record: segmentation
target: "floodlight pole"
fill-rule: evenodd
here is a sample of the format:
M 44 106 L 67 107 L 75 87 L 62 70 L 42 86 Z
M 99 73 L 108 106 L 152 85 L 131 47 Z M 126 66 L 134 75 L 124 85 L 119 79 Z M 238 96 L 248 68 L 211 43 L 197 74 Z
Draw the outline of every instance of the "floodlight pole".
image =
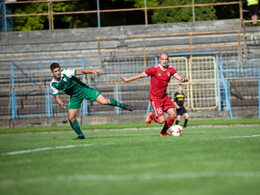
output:
M 100 7 L 99 0 L 97 0 L 97 15 L 98 23 L 98 27 L 101 27 L 100 16 Z
M 148 21 L 147 10 L 147 2 L 148 1 L 144 0 L 145 14 L 145 24 L 148 25 Z
M 194 0 L 192 0 L 192 14 L 193 22 L 195 22 L 195 11 Z
M 7 29 L 7 23 L 6 10 L 6 6 L 5 2 L 3 2 L 4 14 L 4 30 L 6 33 Z
M 51 0 L 48 4 L 48 8 L 49 20 L 49 30 L 53 30 L 54 29 L 54 25 L 53 12 L 53 4 Z
M 240 1 L 239 5 L 240 13 L 240 18 L 242 22 L 243 19 L 243 9 L 242 0 L 238 0 Z
M 48 7 L 49 19 L 49 30 L 51 30 L 51 14 L 50 9 L 51 11 L 50 7 L 50 3 L 48 3 Z

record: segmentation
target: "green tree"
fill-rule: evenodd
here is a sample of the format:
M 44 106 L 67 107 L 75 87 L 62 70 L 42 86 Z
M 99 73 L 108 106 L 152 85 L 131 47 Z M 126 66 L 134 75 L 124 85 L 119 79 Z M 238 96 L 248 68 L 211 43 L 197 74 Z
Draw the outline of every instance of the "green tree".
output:
M 55 28 L 79 28 L 95 26 L 97 25 L 97 19 L 96 14 L 73 14 L 69 15 L 56 15 L 54 19 L 55 23 Z M 56 12 L 70 12 L 81 11 L 92 10 L 96 10 L 96 2 L 97 1 L 93 0 L 91 1 L 87 1 L 81 2 L 83 1 L 65 2 L 57 2 L 53 3 L 53 11 Z
M 54 28 L 75 28 L 86 27 L 96 25 L 96 16 L 92 17 L 96 14 L 73 14 L 69 15 L 58 15 L 54 16 Z M 44 16 L 34 16 L 14 17 L 13 20 L 14 30 L 19 31 L 37 30 L 48 29 L 49 27 L 49 16 L 48 15 Z M 96 5 L 95 1 L 80 2 L 53 2 L 53 12 L 64 12 L 77 11 L 90 10 L 92 9 L 96 10 Z M 16 5 L 10 6 L 13 14 L 19 14 L 42 13 L 48 13 L 48 3 L 32 3 L 30 4 L 26 4 Z
M 33 16 L 29 17 L 26 16 L 22 17 L 14 17 L 13 20 L 13 29 L 16 31 L 22 31 L 37 30 L 44 29 L 45 26 L 48 22 L 48 17 L 46 16 Z M 19 14 L 38 13 L 47 13 L 48 8 L 48 4 L 44 3 L 38 3 L 36 4 L 30 4 L 30 6 L 27 5 L 29 4 L 23 4 L 19 6 L 16 5 L 11 7 L 12 13 L 15 14 Z
M 140 8 L 145 6 L 144 4 L 144 0 L 124 0 L 128 2 L 133 2 L 135 7 L 136 7 Z M 156 0 L 146 0 L 147 7 L 154 7 L 158 6 L 160 1 Z
M 193 21 L 192 10 L 191 6 L 186 8 L 162 9 L 148 10 L 148 23 L 162 23 L 185 22 Z M 239 12 L 238 5 L 228 5 L 222 6 L 203 6 L 195 8 L 195 17 L 196 21 L 214 20 L 219 19 L 239 18 Z M 97 13 L 92 13 L 88 14 L 54 15 L 54 29 L 67 28 L 97 27 Z M 144 11 L 130 11 L 128 12 L 123 12 L 101 13 L 101 26 L 114 26 L 123 25 L 144 24 Z M 48 15 L 44 16 L 20 17 L 13 17 L 13 22 L 14 30 L 19 31 L 37 30 L 48 29 L 49 27 L 49 22 Z M 70 12 L 77 11 L 96 10 L 97 8 L 96 0 L 91 0 L 87 1 L 57 2 L 53 2 L 53 12 Z M 113 9 L 132 8 L 134 7 L 139 8 L 144 7 L 144 0 L 100 0 L 100 10 Z M 48 13 L 48 3 L 31 3 L 29 4 L 12 4 L 8 5 L 13 14 L 45 13 Z M 147 7 L 171 6 L 176 5 L 191 5 L 193 0 L 147 0 Z M 200 4 L 220 2 L 226 2 L 226 0 L 214 0 L 210 1 L 206 0 L 194 0 L 196 4 Z M 245 7 L 247 1 L 243 1 Z M 235 0 L 227 0 L 230 1 L 237 1 Z
M 152 19 L 153 23 L 161 23 L 182 22 L 188 22 L 193 21 L 192 8 L 190 7 L 185 7 L 183 8 L 165 9 L 161 9 L 155 10 L 152 16 Z M 196 21 L 209 20 L 213 20 L 217 19 L 216 13 L 214 7 L 212 6 L 204 6 L 202 7 L 196 7 L 195 10 L 195 17 Z M 179 1 L 173 0 L 161 0 L 160 2 L 160 6 L 184 5 L 189 5 L 193 4 L 191 0 L 177 0 Z M 207 3 L 207 0 L 196 0 L 196 4 L 200 4 Z

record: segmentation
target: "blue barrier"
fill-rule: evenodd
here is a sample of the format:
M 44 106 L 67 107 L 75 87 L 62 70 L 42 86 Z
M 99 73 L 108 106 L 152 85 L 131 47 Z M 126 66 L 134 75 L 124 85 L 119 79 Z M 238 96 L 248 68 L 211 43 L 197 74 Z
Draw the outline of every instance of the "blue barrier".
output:
M 83 100 L 81 108 L 81 113 L 83 116 L 87 116 L 89 114 L 88 111 L 88 101 L 87 100 Z
M 45 116 L 50 118 L 51 117 L 53 116 L 53 109 L 52 100 L 52 96 L 51 92 L 50 87 L 47 87 L 45 91 Z
M 230 98 L 230 91 L 229 82 L 225 79 L 222 68 L 221 64 L 220 64 L 217 66 L 219 70 L 220 76 L 222 80 L 225 94 L 225 97 L 226 107 L 229 112 L 231 120 L 232 119 L 233 119 L 231 107 Z
M 2 0 L 0 3 L 0 32 L 3 31 L 1 32 L 5 31 L 5 32 L 9 30 L 13 30 L 12 19 L 11 17 L 6 17 L 7 14 L 12 14 L 10 10 L 7 5 L 6 5 L 4 0 Z
M 52 76 L 50 75 L 49 65 L 54 62 L 60 63 L 63 68 L 89 68 L 93 69 L 98 68 L 98 65 L 94 63 L 95 58 L 91 58 L 87 62 L 85 57 L 77 57 L 73 58 L 38 59 L 34 60 L 19 60 L 11 62 L 11 81 L 10 85 L 12 89 L 10 97 L 10 103 L 8 107 L 10 111 L 10 117 L 14 119 L 17 118 L 21 118 L 41 116 L 50 117 L 62 116 L 68 114 L 57 110 L 58 105 L 52 96 L 50 88 L 48 86 Z M 260 75 L 260 60 L 245 61 L 239 62 L 237 58 L 234 58 L 234 61 L 222 61 L 222 54 L 214 52 L 210 53 L 197 53 L 191 55 L 214 55 L 217 66 L 217 87 L 218 105 L 217 109 L 220 111 L 224 110 L 228 110 L 232 119 L 233 117 L 231 107 L 230 92 L 229 79 L 234 80 L 242 77 L 251 80 L 258 81 L 260 87 L 259 75 Z M 133 59 L 126 57 L 125 59 L 121 58 L 104 61 L 104 74 L 98 77 L 94 76 L 94 80 L 87 79 L 85 75 L 81 77 L 83 82 L 91 81 L 97 86 L 102 87 L 104 82 L 117 82 L 121 81 L 119 74 L 127 72 L 128 76 L 138 73 L 149 67 L 140 66 L 141 58 Z M 38 90 L 37 95 L 35 95 L 35 99 L 37 99 L 41 92 L 45 102 L 42 104 L 43 110 L 42 115 L 39 111 L 32 114 L 27 106 L 26 114 L 21 108 L 21 104 L 23 93 L 21 93 L 21 89 L 26 88 L 26 85 L 33 88 L 29 89 L 32 91 Z M 89 112 L 88 106 L 88 101 L 84 100 L 82 104 L 81 114 L 84 116 L 89 115 L 106 113 L 106 111 L 100 112 L 93 111 Z M 120 101 L 124 98 L 125 91 L 122 95 L 120 84 L 119 84 L 113 89 L 114 93 L 114 98 Z M 153 57 L 149 66 L 159 63 L 157 57 Z M 172 56 L 187 56 L 187 59 L 191 54 L 186 52 L 185 54 L 171 55 Z M 115 108 L 115 114 L 121 114 L 122 110 L 119 108 Z M 149 110 L 147 110 L 147 115 L 151 108 L 149 104 Z M 32 98 L 33 102 L 37 103 L 37 101 Z M 259 107 L 259 119 L 260 117 L 260 105 Z M 40 106 L 36 108 L 40 110 Z M 144 78 L 148 80 L 150 78 Z M 259 90 L 259 96 L 260 94 L 260 88 Z
M 17 106 L 16 95 L 16 91 L 14 90 L 12 90 L 12 97 L 11 95 L 12 101 L 11 100 L 12 104 L 11 103 L 12 107 L 12 117 L 13 119 L 17 118 Z

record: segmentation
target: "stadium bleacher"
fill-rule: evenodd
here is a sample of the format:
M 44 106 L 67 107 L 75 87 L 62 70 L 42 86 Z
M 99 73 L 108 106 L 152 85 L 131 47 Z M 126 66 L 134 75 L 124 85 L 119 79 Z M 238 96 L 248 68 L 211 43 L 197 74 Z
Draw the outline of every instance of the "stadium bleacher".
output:
M 187 23 L 128 26 L 81 29 L 74 29 L 47 31 L 17 32 L 0 32 L 0 53 L 1 97 L 0 114 L 2 119 L 8 118 L 6 109 L 10 109 L 11 73 L 11 62 L 17 62 L 13 72 L 15 76 L 14 80 L 16 89 L 17 113 L 17 117 L 46 116 L 46 104 L 45 95 L 51 76 L 49 72 L 49 63 L 68 58 L 84 58 L 84 63 L 73 61 L 75 67 L 79 68 L 83 66 L 91 68 L 103 67 L 104 73 L 99 77 L 94 77 L 90 76 L 86 79 L 91 86 L 102 92 L 105 96 L 112 97 L 116 97 L 115 92 L 115 83 L 120 82 L 119 74 L 130 76 L 143 71 L 148 67 L 152 66 L 156 63 L 156 59 L 162 48 L 170 54 L 181 54 L 191 52 L 188 48 L 190 44 L 189 36 L 183 34 L 179 36 L 172 35 L 160 37 L 160 36 L 145 37 L 145 46 L 147 50 L 143 54 L 143 39 L 137 36 L 145 34 L 146 35 L 184 33 L 192 32 L 197 33 L 192 39 L 193 48 L 192 52 L 197 53 L 206 53 L 217 52 L 221 58 L 224 70 L 224 75 L 231 80 L 251 77 L 253 74 L 257 79 L 259 72 L 252 72 L 252 65 L 244 68 L 251 72 L 246 75 L 239 75 L 235 77 L 229 74 L 234 72 L 234 68 L 239 63 L 243 63 L 247 64 L 253 62 L 258 68 L 259 62 L 260 37 L 254 35 L 247 37 L 248 54 L 243 53 L 243 62 L 239 61 L 239 52 L 237 47 L 215 47 L 218 45 L 233 45 L 237 44 L 237 33 L 227 31 L 239 31 L 241 48 L 245 46 L 240 20 L 235 19 L 233 20 L 224 20 Z M 134 104 L 137 111 L 146 113 L 147 105 L 149 101 L 149 83 L 146 79 L 147 82 L 128 85 L 124 85 L 120 84 L 120 97 L 123 102 L 130 104 Z M 87 105 L 89 114 L 114 112 L 114 108 L 101 106 L 96 103 L 92 103 Z M 231 86 L 231 106 L 237 107 L 242 104 L 240 99 L 233 95 L 234 87 Z M 54 116 L 60 116 L 63 111 L 56 105 L 52 98 Z M 106 36 L 124 36 L 120 38 L 113 38 L 100 40 L 100 51 L 98 51 L 97 37 L 103 37 Z M 249 84 L 255 92 L 257 92 L 258 84 L 255 80 Z M 209 34 L 199 34 L 199 32 L 213 32 L 216 31 L 226 31 L 225 33 Z M 248 32 L 253 33 L 258 33 L 257 28 L 248 28 Z M 237 91 L 243 91 L 245 87 L 235 87 Z M 256 100 L 254 100 L 251 106 L 255 108 Z M 137 37 L 124 37 L 129 35 L 135 35 Z M 64 96 L 66 104 L 68 101 L 68 97 Z M 236 118 L 240 116 L 233 113 Z M 253 93 L 248 98 L 257 94 Z M 33 88 L 25 86 L 35 86 Z M 65 67 L 68 65 L 64 62 Z M 42 75 L 39 76 L 40 71 Z

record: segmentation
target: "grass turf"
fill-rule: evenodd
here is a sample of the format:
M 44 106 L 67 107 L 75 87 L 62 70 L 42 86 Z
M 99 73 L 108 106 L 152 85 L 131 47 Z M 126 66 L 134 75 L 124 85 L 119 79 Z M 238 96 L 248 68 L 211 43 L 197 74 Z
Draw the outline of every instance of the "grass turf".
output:
M 188 122 L 188 126 L 213 125 L 235 125 L 240 124 L 244 125 L 253 124 L 260 124 L 260 119 L 252 118 L 250 119 L 237 119 L 229 120 L 231 119 L 207 120 L 191 120 Z M 65 126 L 45 126 L 33 127 L 11 128 L 4 128 L 0 129 L 0 134 L 20 133 L 37 132 L 61 131 L 72 131 L 72 130 L 69 124 Z M 108 124 L 92 125 L 81 125 L 81 128 L 84 130 L 106 129 L 113 129 L 134 128 L 148 128 L 145 122 L 141 122 L 137 123 L 112 123 Z M 162 125 L 152 122 L 150 126 L 148 127 L 161 127 Z M 180 125 L 183 125 L 183 118 L 180 122 Z
M 159 130 L 135 130 L 89 132 L 85 133 L 88 139 L 84 140 L 71 140 L 77 135 L 71 132 L 61 133 L 18 135 L 0 135 L 0 150 L 1 156 L 0 167 L 1 171 L 0 178 L 0 194 L 7 194 L 98 194 L 196 194 L 259 194 L 260 188 L 260 126 L 251 127 L 226 127 L 192 128 L 185 129 L 182 137 L 158 137 Z

